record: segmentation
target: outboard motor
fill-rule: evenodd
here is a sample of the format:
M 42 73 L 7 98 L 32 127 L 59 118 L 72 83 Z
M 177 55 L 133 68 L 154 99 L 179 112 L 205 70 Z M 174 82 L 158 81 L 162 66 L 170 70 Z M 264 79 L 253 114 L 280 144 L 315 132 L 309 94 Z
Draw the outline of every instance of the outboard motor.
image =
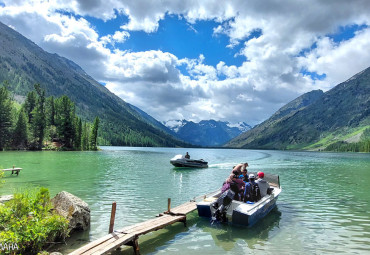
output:
M 221 195 L 212 205 L 213 208 L 217 210 L 212 214 L 211 223 L 212 224 L 217 221 L 218 222 L 227 222 L 227 220 L 226 213 L 232 202 L 235 196 L 236 193 L 237 195 L 238 189 L 237 184 L 233 182 L 233 183 L 230 184 L 230 189 L 229 189 L 223 193 Z

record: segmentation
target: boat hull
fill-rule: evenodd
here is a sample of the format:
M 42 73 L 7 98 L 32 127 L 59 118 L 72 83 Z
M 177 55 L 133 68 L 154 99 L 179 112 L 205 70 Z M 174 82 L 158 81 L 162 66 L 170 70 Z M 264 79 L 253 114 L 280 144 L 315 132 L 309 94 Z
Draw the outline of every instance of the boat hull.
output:
M 251 204 L 233 200 L 230 206 L 227 211 L 226 215 L 229 222 L 236 225 L 248 226 L 252 226 L 265 216 L 276 206 L 276 202 L 281 191 L 281 188 L 275 188 L 271 195 L 264 196 L 260 201 Z M 215 210 L 212 206 L 213 202 L 215 202 L 220 194 L 219 192 L 217 195 L 211 196 L 197 203 L 198 216 L 203 217 L 211 218 L 211 217 Z
M 206 168 L 208 167 L 208 163 L 204 161 L 200 160 L 170 160 L 170 162 L 173 166 L 178 167 L 183 167 L 200 168 Z

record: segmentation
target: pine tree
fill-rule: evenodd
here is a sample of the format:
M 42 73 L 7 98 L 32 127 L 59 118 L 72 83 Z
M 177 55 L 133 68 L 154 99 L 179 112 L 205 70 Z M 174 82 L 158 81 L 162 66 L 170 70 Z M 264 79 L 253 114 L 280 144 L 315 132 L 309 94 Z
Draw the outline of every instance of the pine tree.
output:
M 12 144 L 13 148 L 22 149 L 26 149 L 28 144 L 28 126 L 27 119 L 24 108 L 22 108 L 19 112 L 18 120 L 17 121 L 16 126 L 13 133 L 13 140 Z
M 46 121 L 45 120 L 45 91 L 41 89 L 39 84 L 35 84 L 35 88 L 37 95 L 35 108 L 32 110 L 31 114 L 32 116 L 30 128 L 31 129 L 32 139 L 31 149 L 41 150 L 43 145 L 43 141 Z
M 97 150 L 97 140 L 99 124 L 100 121 L 98 117 L 96 117 L 93 124 L 91 131 L 90 140 L 90 150 Z
M 35 91 L 32 91 L 28 93 L 24 104 L 25 111 L 28 118 L 28 123 L 31 123 L 32 119 L 32 112 L 34 109 L 36 105 L 36 95 Z
M 54 97 L 52 96 L 46 99 L 45 111 L 46 117 L 46 122 L 47 126 L 53 125 L 54 127 L 55 123 L 55 108 Z
M 11 130 L 10 131 L 12 124 L 11 117 L 12 103 L 10 99 L 9 92 L 5 87 L 1 87 L 0 90 L 0 151 L 2 151 L 7 144 L 8 144 Z
M 73 148 L 73 144 L 75 137 L 74 121 L 75 117 L 75 107 L 73 102 L 66 96 L 62 96 L 56 100 L 56 110 L 55 121 L 59 138 L 63 141 L 65 147 L 70 149 Z
M 75 150 L 83 150 L 81 149 L 82 135 L 82 122 L 80 118 L 76 117 L 75 120 L 76 131 L 75 132 L 76 136 L 75 137 L 75 146 L 74 144 Z
M 88 130 L 89 128 L 87 123 L 84 123 L 82 130 L 81 145 L 81 150 L 85 151 L 88 150 L 89 150 L 89 138 L 88 134 L 89 134 Z

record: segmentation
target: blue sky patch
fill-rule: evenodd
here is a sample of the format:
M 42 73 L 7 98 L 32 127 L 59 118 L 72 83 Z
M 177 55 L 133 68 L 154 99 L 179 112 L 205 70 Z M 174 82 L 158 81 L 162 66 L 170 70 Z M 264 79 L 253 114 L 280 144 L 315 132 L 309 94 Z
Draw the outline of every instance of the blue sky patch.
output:
M 331 34 L 327 35 L 330 38 L 336 43 L 340 43 L 340 42 L 348 40 L 354 37 L 356 32 L 360 31 L 367 28 L 369 26 L 365 25 L 359 25 L 355 24 L 353 25 L 343 26 L 339 27 L 336 33 Z
M 98 32 L 99 36 L 113 35 L 116 31 L 120 31 L 123 30 L 119 27 L 126 24 L 127 24 L 129 20 L 128 20 L 127 16 L 123 15 L 116 10 L 115 11 L 116 18 L 110 20 L 104 21 L 100 19 L 92 17 L 85 16 L 84 18 L 91 24 L 92 24 L 96 31 Z
M 199 21 L 194 24 L 189 23 L 183 18 L 173 15 L 166 15 L 164 20 L 160 20 L 158 30 L 152 33 L 147 33 L 143 31 L 127 31 L 131 35 L 124 43 L 116 43 L 114 47 L 124 50 L 135 52 L 154 50 L 159 50 L 164 52 L 168 52 L 176 56 L 180 59 L 184 58 L 197 59 L 202 53 L 205 57 L 204 64 L 215 66 L 222 60 L 227 65 L 232 65 L 239 66 L 247 59 L 239 53 L 244 46 L 244 42 L 259 36 L 263 33 L 259 30 L 254 31 L 249 37 L 232 48 L 226 46 L 230 44 L 228 35 L 222 34 L 214 35 L 213 29 L 221 24 L 214 21 Z M 91 23 L 100 36 L 112 35 L 117 31 L 121 31 L 120 26 L 127 24 L 128 20 L 126 16 L 116 12 L 117 18 L 105 22 L 99 19 L 90 17 L 84 17 L 87 21 Z M 113 46 L 106 46 L 113 50 Z
M 326 78 L 326 74 L 325 73 L 321 74 L 319 74 L 316 72 L 310 72 L 304 69 L 303 69 L 299 72 L 301 73 L 305 76 L 310 76 L 312 80 L 319 80 L 321 81 L 325 79 Z
M 205 57 L 204 64 L 215 66 L 222 60 L 228 65 L 234 65 L 239 66 L 245 61 L 245 57 L 238 55 L 243 45 L 239 45 L 231 49 L 226 47 L 229 43 L 229 38 L 224 34 L 213 35 L 213 28 L 220 24 L 214 21 L 199 21 L 194 24 L 190 24 L 183 18 L 179 18 L 171 15 L 160 21 L 158 31 L 153 33 L 146 33 L 142 31 L 129 31 L 130 35 L 129 39 L 119 46 L 124 50 L 131 50 L 135 52 L 151 50 L 159 50 L 171 53 L 178 57 L 179 59 L 184 58 L 197 59 L 202 53 Z

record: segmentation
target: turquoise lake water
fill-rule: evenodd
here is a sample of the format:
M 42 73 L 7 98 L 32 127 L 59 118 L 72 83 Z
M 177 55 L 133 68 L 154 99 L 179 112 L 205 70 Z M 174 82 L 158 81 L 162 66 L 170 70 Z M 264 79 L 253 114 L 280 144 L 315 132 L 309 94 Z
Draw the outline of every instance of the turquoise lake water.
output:
M 196 212 L 189 215 L 187 229 L 180 223 L 159 231 L 142 236 L 139 240 L 141 254 L 341 254 L 370 254 L 370 154 L 307 152 L 211 149 L 154 148 L 102 147 L 102 151 L 94 152 L 0 152 L 0 168 L 9 168 L 14 165 L 23 169 L 18 177 L 6 173 L 5 184 L 0 185 L 0 195 L 9 194 L 18 189 L 33 186 L 43 186 L 48 188 L 53 196 L 63 190 L 67 191 L 81 198 L 89 204 L 91 211 L 91 230 L 76 236 L 63 247 L 63 253 L 69 252 L 88 241 L 94 240 L 106 234 L 108 230 L 112 202 L 117 201 L 116 229 L 151 219 L 167 209 L 167 198 L 171 198 L 173 207 L 214 190 L 219 189 L 234 165 L 241 162 L 249 162 L 249 171 L 261 171 L 279 175 L 283 190 L 277 202 L 277 208 L 251 228 L 245 228 L 223 225 L 211 226 L 208 220 L 198 218 Z M 209 167 L 204 169 L 176 169 L 168 162 L 175 154 L 184 154 L 188 151 L 192 158 L 201 158 L 209 161 Z M 113 254 L 132 254 L 132 248 L 128 248 Z

